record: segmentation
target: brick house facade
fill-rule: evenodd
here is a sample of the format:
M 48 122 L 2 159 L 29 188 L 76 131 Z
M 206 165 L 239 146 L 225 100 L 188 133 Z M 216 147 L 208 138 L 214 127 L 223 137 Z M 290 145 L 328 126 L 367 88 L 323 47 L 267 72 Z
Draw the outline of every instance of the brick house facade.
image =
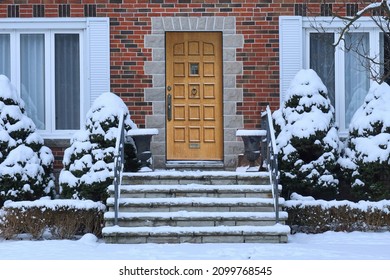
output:
M 227 169 L 236 167 L 237 156 L 243 149 L 241 140 L 235 136 L 235 131 L 242 128 L 253 129 L 260 127 L 260 113 L 268 103 L 273 110 L 279 108 L 283 93 L 292 77 L 300 68 L 311 66 L 306 58 L 305 39 L 311 26 L 305 18 L 309 13 L 329 19 L 332 11 L 342 14 L 352 14 L 357 11 L 358 5 L 340 1 L 323 4 L 319 1 L 221 0 L 217 1 L 199 0 L 100 0 L 1 0 L 0 5 L 0 36 L 2 32 L 11 52 L 10 71 L 11 81 L 19 85 L 23 77 L 19 73 L 20 62 L 18 50 L 22 48 L 24 33 L 45 34 L 44 50 L 47 54 L 46 71 L 52 66 L 47 60 L 53 60 L 66 63 L 56 56 L 58 40 L 56 34 L 77 34 L 62 39 L 75 41 L 79 47 L 80 85 L 77 89 L 81 96 L 79 102 L 81 108 L 77 113 L 81 124 L 90 105 L 98 94 L 108 90 L 118 94 L 128 106 L 133 120 L 139 127 L 158 128 L 160 133 L 152 139 L 155 158 L 155 167 L 166 167 L 166 63 L 165 32 L 218 32 L 222 34 L 223 102 L 223 164 Z M 62 168 L 62 152 L 69 144 L 69 139 L 78 125 L 59 131 L 50 119 L 57 119 L 55 103 L 62 102 L 59 97 L 48 97 L 56 85 L 47 84 L 44 102 L 45 110 L 43 133 L 56 158 L 55 169 Z M 29 37 L 30 42 L 38 40 Z M 48 83 L 48 75 L 43 82 Z

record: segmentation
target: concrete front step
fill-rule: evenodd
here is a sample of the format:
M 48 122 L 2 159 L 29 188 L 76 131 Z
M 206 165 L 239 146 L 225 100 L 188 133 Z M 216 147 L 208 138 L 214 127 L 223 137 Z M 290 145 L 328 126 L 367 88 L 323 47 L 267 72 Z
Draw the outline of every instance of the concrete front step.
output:
M 167 171 L 157 171 L 141 173 L 123 173 L 122 184 L 125 185 L 184 185 L 191 184 L 214 185 L 261 185 L 269 184 L 269 172 L 246 172 L 220 171 Z
M 189 184 L 187 185 L 122 185 L 120 189 L 121 198 L 147 198 L 180 197 L 253 197 L 272 198 L 272 186 L 268 185 L 211 185 Z M 114 187 L 112 184 L 108 189 L 110 195 L 114 196 Z
M 180 211 L 178 212 L 162 212 L 130 213 L 118 213 L 118 226 L 125 227 L 144 227 L 167 226 L 171 226 L 186 227 L 191 226 L 195 227 L 202 226 L 270 226 L 275 224 L 275 212 L 265 212 L 261 213 L 255 212 L 224 212 L 220 213 L 216 212 L 194 212 Z M 114 212 L 106 212 L 104 218 L 106 222 L 106 226 L 114 226 Z M 280 223 L 284 224 L 287 217 L 287 212 L 280 212 L 279 215 Z
M 173 198 L 121 198 L 118 200 L 120 209 L 120 212 L 172 212 L 181 211 L 220 212 L 270 212 L 274 211 L 273 199 L 267 198 L 221 198 L 199 197 L 177 197 Z M 112 210 L 114 203 L 114 198 L 107 198 L 107 205 L 110 211 Z M 281 203 L 285 202 L 281 198 Z
M 148 243 L 286 243 L 290 228 L 284 225 L 278 224 L 271 226 L 228 226 L 206 227 L 172 227 L 168 226 L 156 227 L 118 227 L 120 226 L 106 227 L 103 230 L 103 235 L 107 243 L 127 243 L 131 244 Z
M 108 211 L 105 215 L 105 226 L 103 230 L 103 235 L 107 243 L 179 243 L 186 242 L 199 243 L 264 242 L 268 243 L 273 242 L 280 243 L 287 242 L 287 236 L 290 231 L 289 227 L 284 225 L 287 218 L 287 212 L 279 212 L 279 223 L 275 224 L 274 200 L 272 196 L 272 189 L 269 183 L 269 172 L 259 172 L 199 171 L 175 171 L 170 170 L 142 173 L 124 173 L 123 177 L 119 201 L 118 225 L 114 226 L 114 186 L 109 186 L 110 197 L 107 201 Z M 285 200 L 280 199 L 281 206 Z

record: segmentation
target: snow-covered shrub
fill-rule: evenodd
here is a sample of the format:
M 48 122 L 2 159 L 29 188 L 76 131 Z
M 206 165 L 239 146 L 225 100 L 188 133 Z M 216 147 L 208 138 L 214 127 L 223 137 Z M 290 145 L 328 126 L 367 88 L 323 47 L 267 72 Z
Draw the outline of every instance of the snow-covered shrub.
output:
M 15 88 L 6 76 L 0 74 L 0 206 L 2 206 L 5 200 L 33 200 L 45 196 L 53 194 L 54 186 L 54 178 L 52 170 L 54 159 L 53 155 L 50 149 L 44 145 L 43 139 L 37 134 L 35 125 L 31 119 L 25 114 L 24 103 L 19 96 Z
M 373 200 L 390 199 L 390 86 L 385 83 L 379 85 L 375 83 L 371 88 L 365 99 L 364 103 L 357 111 L 351 121 L 349 129 L 349 136 L 346 142 L 343 157 L 339 160 L 341 168 L 344 174 L 343 177 L 351 179 L 352 191 L 355 195 L 357 200 L 364 199 Z
M 58 199 L 52 200 L 44 198 L 34 201 L 7 202 L 3 208 L 3 213 L 0 217 L 0 236 L 7 239 L 15 238 L 19 234 L 29 234 L 34 239 L 41 239 L 45 233 L 50 233 L 50 238 L 57 239 L 72 239 L 81 234 L 90 233 L 101 236 L 103 221 L 103 216 L 106 206 L 100 202 L 93 202 L 89 200 L 79 201 L 81 200 Z
M 334 125 L 334 109 L 328 96 L 326 88 L 316 73 L 312 70 L 301 70 L 296 75 L 286 93 L 284 106 L 274 112 L 273 116 L 275 123 L 277 134 L 276 142 L 278 150 L 278 156 L 281 179 L 281 183 L 283 187 L 282 195 L 287 199 L 292 192 L 297 192 L 303 195 L 311 195 L 317 198 L 333 198 L 336 194 L 338 190 L 338 180 L 336 175 L 337 161 L 339 155 L 340 143 L 337 130 Z
M 328 231 L 345 231 L 349 232 L 356 231 L 381 231 L 390 229 L 390 200 L 384 200 L 376 202 L 366 201 L 353 202 L 345 200 L 333 200 L 329 201 L 321 200 L 316 200 L 311 197 L 305 197 L 293 193 L 290 200 L 286 201 L 283 206 L 284 211 L 288 211 L 288 219 L 286 223 L 291 227 L 293 233 L 299 232 L 310 233 L 322 233 Z
M 124 115 L 124 123 L 126 131 L 137 127 L 131 120 L 129 112 L 127 107 L 121 99 L 115 94 L 108 91 L 97 98 L 87 114 L 85 128 L 74 135 L 71 141 L 71 146 L 65 150 L 64 154 L 63 163 L 64 167 L 60 173 L 59 182 L 62 192 L 62 197 L 66 198 L 83 199 L 90 199 L 94 201 L 105 201 L 107 197 L 107 186 L 112 183 L 111 173 L 114 168 L 114 153 L 120 115 Z M 125 150 L 127 163 L 131 165 L 135 171 L 138 167 L 134 145 L 128 145 Z

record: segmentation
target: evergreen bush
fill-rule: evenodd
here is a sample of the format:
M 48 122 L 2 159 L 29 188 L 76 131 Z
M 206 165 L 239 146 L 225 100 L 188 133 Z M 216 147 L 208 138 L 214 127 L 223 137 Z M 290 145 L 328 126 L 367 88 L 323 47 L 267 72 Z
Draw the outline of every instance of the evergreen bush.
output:
M 384 82 L 382 85 L 374 84 L 367 95 L 363 104 L 357 111 L 351 121 L 349 129 L 349 135 L 347 139 L 342 157 L 339 161 L 344 180 L 344 184 L 352 186 L 352 191 L 355 200 L 369 200 L 378 201 L 384 199 L 390 199 L 390 86 Z
M 50 149 L 44 145 L 43 139 L 35 132 L 36 128 L 33 122 L 26 114 L 24 107 L 24 103 L 19 96 L 15 88 L 6 76 L 0 74 L 0 207 L 8 200 L 18 201 L 23 200 L 34 200 L 46 196 L 52 196 L 54 191 L 54 184 L 53 167 L 54 157 Z
M 73 239 L 80 235 L 91 233 L 99 237 L 102 235 L 102 228 L 104 224 L 104 218 L 105 206 L 100 202 L 68 200 L 57 199 L 53 200 L 41 199 L 36 201 L 8 202 L 4 205 L 3 210 L 0 216 L 0 237 L 7 239 L 17 239 L 19 234 L 30 235 L 34 239 L 40 239 L 48 237 L 52 239 Z
M 303 197 L 297 194 L 292 194 L 291 200 L 287 201 L 283 206 L 283 210 L 288 212 L 288 219 L 285 223 L 290 226 L 293 233 L 299 232 L 310 233 L 322 233 L 328 231 L 344 231 L 348 232 L 357 231 L 386 231 L 390 230 L 390 200 L 384 200 L 376 202 L 366 201 L 353 202 L 345 200 L 333 200 L 329 201 L 319 200 L 315 200 L 309 197 Z
M 86 199 L 104 202 L 108 196 L 107 188 L 112 182 L 111 173 L 114 168 L 114 155 L 120 115 L 124 115 L 124 121 L 125 131 L 136 128 L 135 124 L 131 121 L 129 112 L 127 107 L 119 97 L 113 93 L 107 92 L 98 97 L 87 114 L 85 128 L 75 134 L 71 141 L 71 146 L 65 150 L 63 162 L 64 167 L 60 173 L 59 182 L 63 198 Z M 139 164 L 136 155 L 135 145 L 126 145 L 126 164 L 130 170 L 135 171 L 139 168 Z
M 288 199 L 291 193 L 296 192 L 303 195 L 309 195 L 318 198 L 334 198 L 338 192 L 338 180 L 336 175 L 338 167 L 337 162 L 340 150 L 340 142 L 337 130 L 334 124 L 334 109 L 328 96 L 326 88 L 316 73 L 312 70 L 302 70 L 296 74 L 286 94 L 284 105 L 273 114 L 277 136 L 276 142 L 278 150 L 278 156 L 280 172 L 280 181 L 283 186 L 282 196 Z

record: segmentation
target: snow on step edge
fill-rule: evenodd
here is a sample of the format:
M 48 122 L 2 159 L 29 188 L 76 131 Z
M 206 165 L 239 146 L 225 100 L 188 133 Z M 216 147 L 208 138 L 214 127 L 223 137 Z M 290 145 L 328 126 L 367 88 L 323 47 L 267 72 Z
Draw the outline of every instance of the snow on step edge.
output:
M 244 218 L 263 219 L 275 219 L 275 212 L 218 212 L 220 213 L 212 212 L 204 212 L 178 211 L 176 212 L 140 212 L 136 213 L 120 212 L 118 214 L 118 219 L 147 218 L 175 219 L 184 218 L 188 219 L 191 218 L 198 219 L 202 218 L 227 219 L 240 219 Z M 103 215 L 105 219 L 114 219 L 116 213 L 112 212 L 107 212 Z M 283 212 L 279 212 L 279 219 L 287 219 L 288 215 L 287 212 L 281 211 Z
M 280 224 L 276 224 L 271 226 L 228 226 L 206 227 L 173 227 L 169 226 L 151 227 L 122 227 L 118 226 L 104 227 L 102 231 L 103 235 L 118 234 L 136 234 L 149 236 L 156 235 L 183 234 L 194 234 L 192 233 L 200 234 L 204 233 L 209 234 L 217 234 L 221 233 L 238 234 L 242 235 L 249 234 L 264 233 L 277 235 L 282 234 L 290 234 L 290 227 L 285 225 Z
M 134 192 L 138 191 L 147 192 L 160 192 L 167 191 L 165 192 L 186 191 L 215 191 L 219 192 L 234 191 L 238 191 L 242 192 L 249 191 L 253 192 L 254 191 L 259 192 L 272 191 L 272 185 L 213 185 L 191 184 L 186 185 L 121 185 L 121 191 L 128 192 Z M 110 184 L 108 190 L 112 192 L 114 191 L 114 186 Z M 281 190 L 283 186 L 279 185 L 279 190 Z
M 150 172 L 124 172 L 122 176 L 133 177 L 144 177 L 167 178 L 180 178 L 184 179 L 191 178 L 214 177 L 225 177 L 230 178 L 228 177 L 246 178 L 250 177 L 251 178 L 269 178 L 269 172 L 264 171 L 262 172 L 246 172 L 224 171 L 189 171 L 167 170 L 157 170 Z
M 123 206 L 132 204 L 135 205 L 147 205 L 151 204 L 168 205 L 182 205 L 195 204 L 213 206 L 223 205 L 230 204 L 253 204 L 257 205 L 262 204 L 273 204 L 275 199 L 269 198 L 224 198 L 202 197 L 176 197 L 172 198 L 119 198 L 119 204 Z M 107 198 L 107 205 L 114 205 L 114 198 Z M 280 198 L 278 203 L 283 204 L 284 203 L 284 199 Z

